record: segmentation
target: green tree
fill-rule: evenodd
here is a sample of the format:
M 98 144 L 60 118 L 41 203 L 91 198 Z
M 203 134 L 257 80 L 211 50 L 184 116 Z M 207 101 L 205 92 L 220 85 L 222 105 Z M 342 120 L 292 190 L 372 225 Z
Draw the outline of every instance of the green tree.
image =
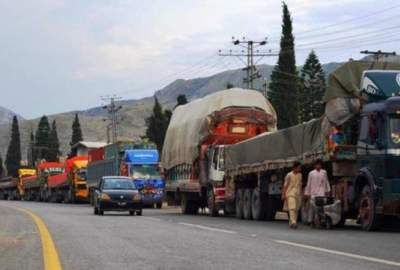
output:
M 272 72 L 269 87 L 269 98 L 277 113 L 278 119 L 278 128 L 285 128 L 294 125 L 298 123 L 298 107 L 297 100 L 298 96 L 299 80 L 296 68 L 294 45 L 294 37 L 292 31 L 292 21 L 290 13 L 285 2 L 283 2 L 283 13 L 282 34 L 280 42 L 280 49 L 278 61 Z
M 34 157 L 37 159 L 45 159 L 47 156 L 49 145 L 48 146 L 49 141 L 50 125 L 47 116 L 42 116 L 40 120 L 39 121 L 35 136 Z
M 57 130 L 56 121 L 57 120 L 53 120 L 51 127 L 50 133 L 49 134 L 48 149 L 47 156 L 46 160 L 55 162 L 59 160 L 58 159 L 60 152 L 59 147 L 60 147 Z
M 301 86 L 299 90 L 299 118 L 300 122 L 305 122 L 310 120 L 314 118 L 320 117 L 324 113 L 324 109 L 323 96 L 326 89 L 325 74 L 320 63 L 318 58 L 313 49 L 308 56 L 302 69 L 301 74 Z
M 146 137 L 151 141 L 155 143 L 159 152 L 163 151 L 162 150 L 163 145 L 168 124 L 167 122 L 167 118 L 164 113 L 162 107 L 159 102 L 157 98 L 155 96 L 155 102 L 152 115 L 148 118 L 146 120 L 146 124 L 147 128 L 146 133 Z
M 81 141 L 83 141 L 83 136 L 80 124 L 79 118 L 77 112 L 75 115 L 75 118 L 72 125 L 72 135 L 70 145 L 71 147 L 77 143 Z M 71 157 L 76 156 L 76 149 L 71 149 L 70 155 Z
M 27 151 L 28 167 L 33 168 L 35 166 L 35 162 L 36 160 L 34 148 L 35 142 L 35 137 L 32 130 L 31 129 L 29 140 L 28 150 Z
M 17 177 L 18 175 L 18 170 L 20 166 L 21 158 L 21 153 L 20 136 L 18 120 L 16 116 L 14 116 L 12 122 L 11 133 L 11 137 L 8 149 L 6 156 L 6 160 L 5 162 L 7 170 L 8 175 L 10 176 Z
M 181 94 L 177 96 L 177 103 L 174 108 L 176 108 L 178 106 L 183 105 L 188 103 L 188 101 L 185 95 L 183 94 Z

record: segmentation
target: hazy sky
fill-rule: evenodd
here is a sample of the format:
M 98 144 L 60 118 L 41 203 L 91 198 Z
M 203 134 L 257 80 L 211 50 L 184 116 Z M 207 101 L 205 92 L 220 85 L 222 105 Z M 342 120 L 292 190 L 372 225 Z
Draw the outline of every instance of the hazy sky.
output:
M 0 104 L 28 118 L 59 112 L 82 109 L 99 105 L 101 95 L 117 93 L 124 98 L 138 98 L 150 95 L 175 79 L 205 76 L 219 71 L 241 67 L 240 59 L 217 57 L 218 49 L 235 49 L 230 42 L 232 36 L 254 39 L 269 38 L 270 43 L 262 49 L 277 49 L 281 26 L 281 1 L 277 0 L 179 0 L 137 1 L 131 0 L 0 0 L 0 87 L 1 95 Z M 322 62 L 339 61 L 360 57 L 359 50 L 364 49 L 378 49 L 394 51 L 399 49 L 400 13 L 399 0 L 287 0 L 294 22 L 298 65 L 302 63 L 310 49 L 315 48 Z M 276 57 L 262 59 L 259 63 L 275 64 Z

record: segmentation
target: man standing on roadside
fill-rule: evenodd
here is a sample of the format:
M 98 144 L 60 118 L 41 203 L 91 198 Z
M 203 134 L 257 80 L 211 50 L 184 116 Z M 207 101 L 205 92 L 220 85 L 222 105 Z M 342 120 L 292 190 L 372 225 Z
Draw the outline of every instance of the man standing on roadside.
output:
M 307 198 L 311 201 L 315 199 L 315 197 L 321 197 L 328 196 L 331 190 L 326 170 L 322 169 L 322 160 L 317 160 L 314 165 L 314 170 L 311 171 L 308 176 L 308 179 L 304 194 Z M 313 223 L 315 214 L 316 214 L 316 209 L 311 205 L 316 205 L 313 203 L 309 203 L 307 218 L 307 222 L 311 224 Z
M 300 208 L 301 204 L 302 178 L 301 170 L 302 168 L 300 162 L 295 162 L 292 171 L 287 174 L 285 178 L 284 186 L 282 192 L 282 198 L 285 202 L 285 207 L 289 213 L 289 224 L 290 228 L 295 229 L 297 228 L 297 224 L 298 212 Z

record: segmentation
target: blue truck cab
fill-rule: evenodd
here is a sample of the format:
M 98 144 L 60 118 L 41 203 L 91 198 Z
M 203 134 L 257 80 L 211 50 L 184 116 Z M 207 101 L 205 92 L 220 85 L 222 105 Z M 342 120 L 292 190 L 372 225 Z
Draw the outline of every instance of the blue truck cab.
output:
M 156 206 L 157 208 L 161 208 L 164 194 L 165 183 L 160 173 L 159 160 L 159 152 L 155 149 L 131 149 L 126 151 L 125 149 L 124 162 L 127 167 L 129 177 L 133 178 L 136 185 L 142 193 L 142 201 L 144 205 L 151 206 Z

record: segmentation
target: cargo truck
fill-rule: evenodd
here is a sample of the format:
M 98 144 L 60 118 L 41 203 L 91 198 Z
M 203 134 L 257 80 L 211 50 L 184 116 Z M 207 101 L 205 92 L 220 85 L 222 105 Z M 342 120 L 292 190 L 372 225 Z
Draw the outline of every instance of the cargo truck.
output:
M 21 197 L 25 200 L 41 201 L 45 201 L 48 199 L 48 195 L 46 191 L 48 177 L 55 175 L 64 173 L 65 169 L 63 163 L 55 162 L 43 162 L 37 165 L 37 169 L 19 169 L 19 189 Z
M 174 111 L 167 131 L 164 143 L 161 162 L 164 170 L 166 182 L 166 199 L 169 204 L 180 204 L 184 214 L 196 214 L 199 208 L 208 207 L 211 215 L 217 215 L 220 209 L 225 209 L 225 190 L 223 153 L 227 145 L 234 144 L 268 131 L 276 131 L 276 114 L 272 106 L 260 92 L 256 91 L 235 88 L 227 90 L 223 90 L 205 97 L 177 107 Z M 229 212 L 235 209 L 228 209 Z
M 325 97 L 326 107 L 324 116 L 306 123 L 271 133 L 265 133 L 245 141 L 226 147 L 223 155 L 218 159 L 224 159 L 225 195 L 225 204 L 235 209 L 237 218 L 254 219 L 274 219 L 276 211 L 282 209 L 282 203 L 280 199 L 284 177 L 296 160 L 304 163 L 303 180 L 311 169 L 314 161 L 322 159 L 327 170 L 332 187 L 332 195 L 340 199 L 343 213 L 341 224 L 348 218 L 358 220 L 364 230 L 378 229 L 387 216 L 400 217 L 400 65 L 389 63 L 377 63 L 352 61 L 344 65 L 330 75 Z
M 89 193 L 90 202 L 93 203 L 93 199 L 95 194 L 95 190 L 101 178 L 105 176 L 128 176 L 132 178 L 140 190 L 141 191 L 144 205 L 161 207 L 164 190 L 164 182 L 160 174 L 159 169 L 158 151 L 155 149 L 146 149 L 150 147 L 137 144 L 129 141 L 119 142 L 104 147 L 104 160 L 98 160 L 100 155 L 96 152 L 96 161 L 89 163 L 87 171 L 87 182 Z M 89 155 L 89 160 L 93 159 Z
M 79 202 L 85 202 L 88 198 L 88 193 L 86 183 L 86 169 L 88 162 L 88 158 L 81 156 L 76 156 L 66 160 L 64 164 L 64 172 L 47 176 L 47 182 L 41 187 L 41 192 L 44 196 L 44 200 L 49 201 L 72 203 Z

